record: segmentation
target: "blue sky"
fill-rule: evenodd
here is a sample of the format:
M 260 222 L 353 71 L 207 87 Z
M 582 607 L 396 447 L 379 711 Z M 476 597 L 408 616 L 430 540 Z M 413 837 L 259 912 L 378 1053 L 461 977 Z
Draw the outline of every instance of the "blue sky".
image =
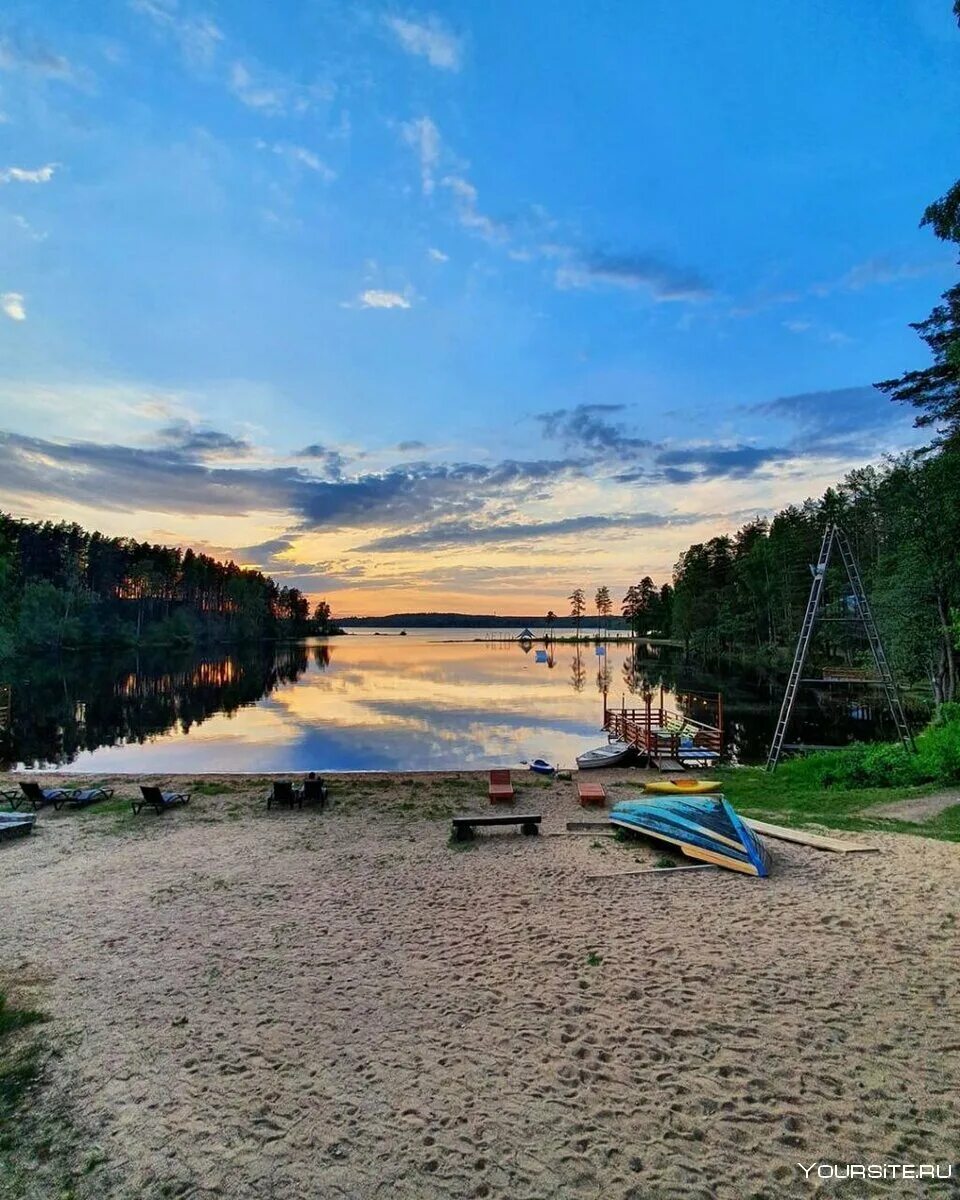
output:
M 947 0 L 847 0 L 846 4 L 738 3 L 435 3 L 425 7 L 291 0 L 279 9 L 262 1 L 104 0 L 96 5 L 8 3 L 0 20 L 0 465 L 0 506 L 23 515 L 74 519 L 117 533 L 189 544 L 260 566 L 349 612 L 444 607 L 521 611 L 559 604 L 574 585 L 623 587 L 648 571 L 661 580 L 684 545 L 822 489 L 849 468 L 917 442 L 910 417 L 869 386 L 925 359 L 908 321 L 921 319 L 956 275 L 951 252 L 917 224 L 924 207 L 953 183 L 957 165 L 960 38 Z

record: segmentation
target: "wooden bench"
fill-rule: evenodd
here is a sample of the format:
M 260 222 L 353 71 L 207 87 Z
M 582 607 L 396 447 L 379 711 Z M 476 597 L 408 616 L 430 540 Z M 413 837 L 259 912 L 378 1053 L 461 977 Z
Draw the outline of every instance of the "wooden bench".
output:
M 580 806 L 597 805 L 604 806 L 606 802 L 606 794 L 604 786 L 600 783 L 594 782 L 584 782 L 577 780 L 577 787 Z
M 541 814 L 510 814 L 508 815 L 486 816 L 469 815 L 452 817 L 453 836 L 456 841 L 468 841 L 474 836 L 474 826 L 495 826 L 519 824 L 524 835 L 537 835 L 542 818 Z
M 494 769 L 489 772 L 488 796 L 491 803 L 504 802 L 511 802 L 514 798 L 514 790 L 512 785 L 510 771 L 506 769 Z

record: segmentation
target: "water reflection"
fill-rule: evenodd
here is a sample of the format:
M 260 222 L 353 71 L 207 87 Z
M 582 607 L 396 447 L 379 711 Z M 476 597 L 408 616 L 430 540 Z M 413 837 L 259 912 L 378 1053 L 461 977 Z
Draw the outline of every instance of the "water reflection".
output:
M 608 645 L 602 656 L 591 646 L 554 645 L 544 654 L 526 654 L 516 643 L 436 641 L 427 636 L 384 637 L 359 634 L 330 643 L 316 641 L 223 654 L 149 654 L 31 660 L 13 674 L 8 720 L 0 725 L 0 765 L 54 766 L 75 771 L 145 771 L 149 772 L 477 768 L 540 757 L 569 766 L 579 752 L 599 743 L 604 696 L 611 706 L 658 700 L 663 686 L 668 707 L 680 707 L 697 719 L 713 722 L 717 711 L 700 694 L 723 692 L 728 749 L 740 761 L 762 761 L 780 703 L 781 679 L 724 667 L 721 673 L 684 663 L 678 654 L 648 646 Z M 798 710 L 791 739 L 819 743 L 865 738 L 882 731 L 882 711 L 837 690 L 806 694 Z M 587 687 L 593 657 L 593 686 Z

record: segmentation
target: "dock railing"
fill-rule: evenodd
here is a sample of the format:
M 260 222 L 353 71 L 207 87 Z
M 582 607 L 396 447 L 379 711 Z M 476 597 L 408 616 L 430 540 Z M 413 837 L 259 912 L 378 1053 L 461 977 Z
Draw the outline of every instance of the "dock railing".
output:
M 679 754 L 682 749 L 688 759 L 690 750 L 702 749 L 716 755 L 723 754 L 723 727 L 703 723 L 664 707 L 638 709 L 622 706 L 618 709 L 604 708 L 604 726 L 610 737 L 632 745 L 654 765 L 661 769 L 667 764 L 678 767 L 682 765 Z

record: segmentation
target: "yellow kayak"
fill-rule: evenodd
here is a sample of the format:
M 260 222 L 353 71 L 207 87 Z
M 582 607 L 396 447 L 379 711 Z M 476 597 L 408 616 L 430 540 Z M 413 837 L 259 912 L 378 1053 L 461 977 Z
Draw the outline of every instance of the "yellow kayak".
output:
M 655 781 L 645 783 L 644 790 L 649 793 L 659 794 L 690 795 L 716 793 L 720 791 L 721 785 L 719 781 L 701 780 L 690 778 L 681 778 L 683 779 Z

